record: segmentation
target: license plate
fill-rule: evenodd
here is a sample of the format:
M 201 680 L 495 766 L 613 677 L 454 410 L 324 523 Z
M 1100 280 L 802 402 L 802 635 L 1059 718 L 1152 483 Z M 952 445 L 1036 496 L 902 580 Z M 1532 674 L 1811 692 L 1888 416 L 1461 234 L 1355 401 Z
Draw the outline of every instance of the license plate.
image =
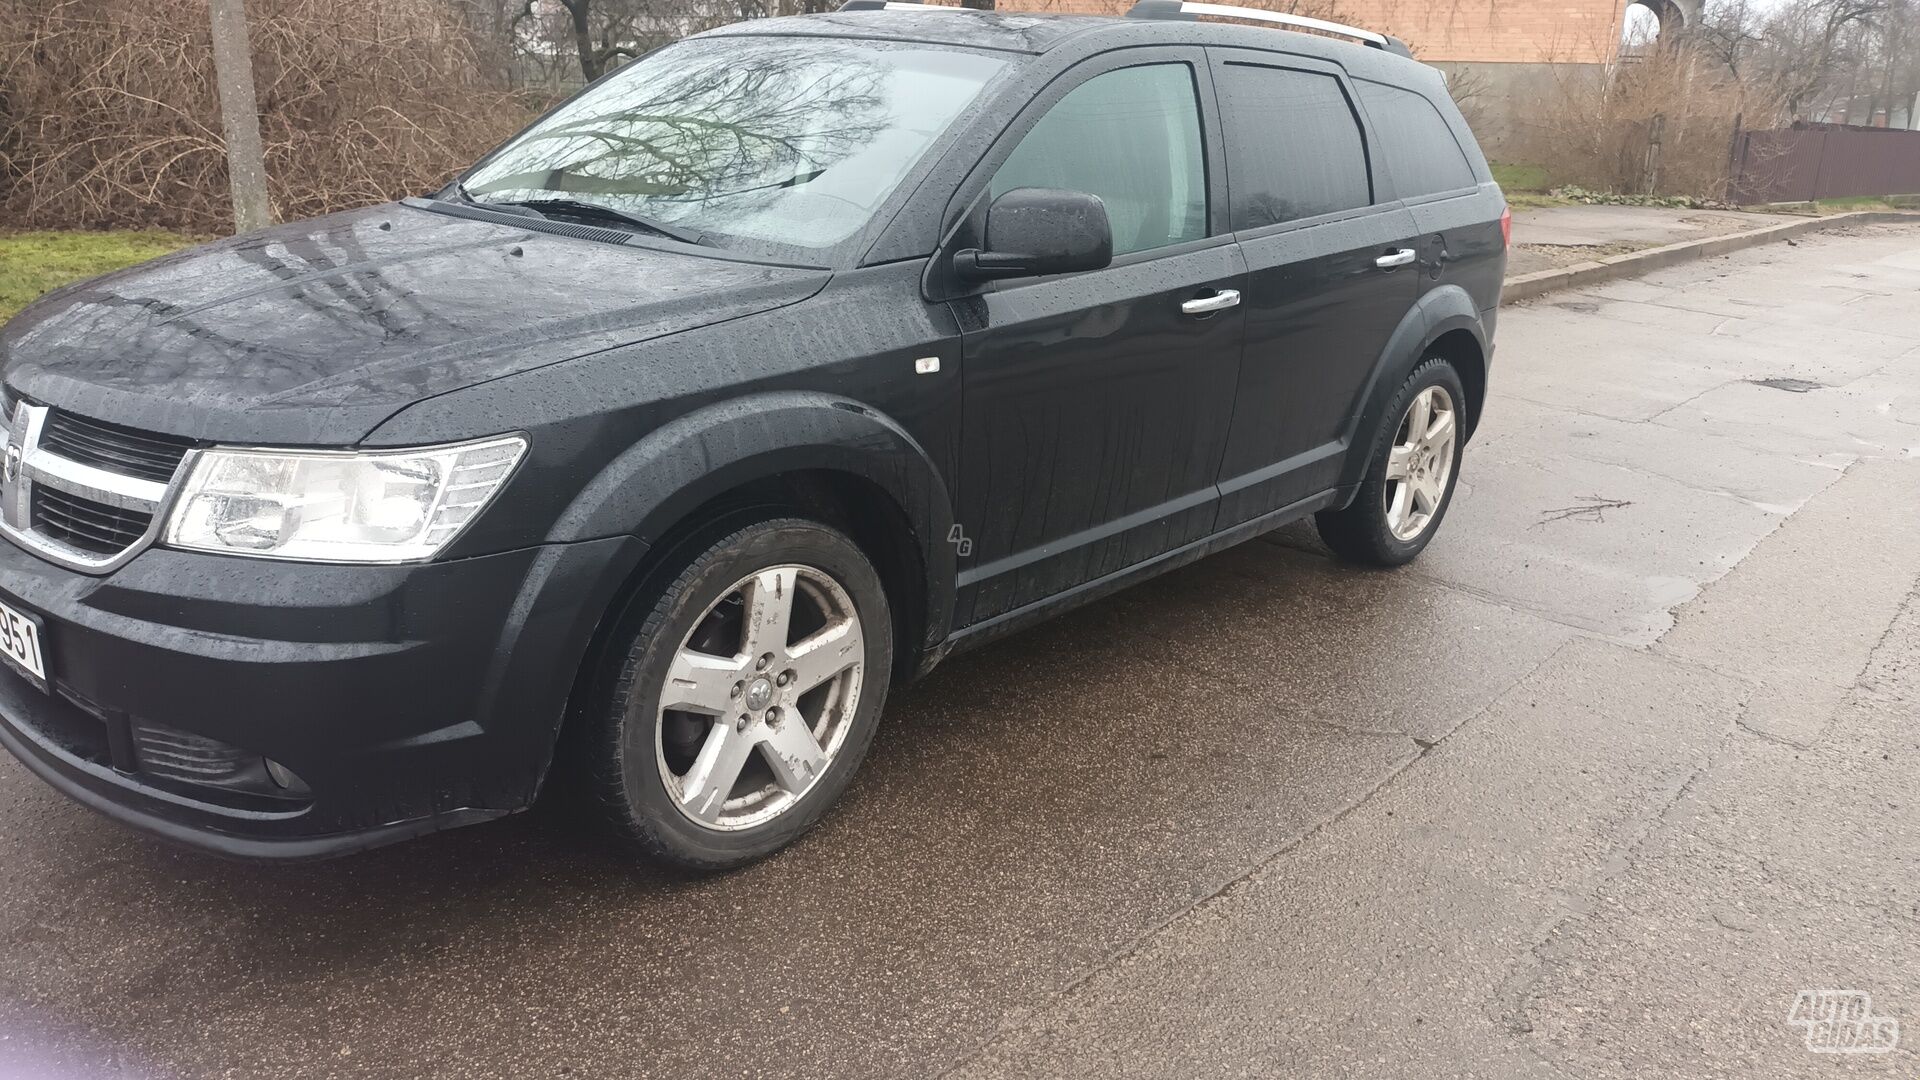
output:
M 0 657 L 28 676 L 40 688 L 45 689 L 47 685 L 45 658 L 41 644 L 39 619 L 0 601 Z

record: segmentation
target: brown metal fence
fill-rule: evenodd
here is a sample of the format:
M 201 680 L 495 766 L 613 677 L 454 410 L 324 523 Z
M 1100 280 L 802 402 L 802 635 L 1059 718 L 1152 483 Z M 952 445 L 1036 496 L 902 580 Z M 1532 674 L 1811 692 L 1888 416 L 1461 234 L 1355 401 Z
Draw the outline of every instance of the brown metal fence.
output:
M 1920 131 L 1799 123 L 1790 128 L 1741 132 L 1735 141 L 1730 189 L 1733 201 L 1743 204 L 1798 201 L 1845 197 L 1920 194 Z

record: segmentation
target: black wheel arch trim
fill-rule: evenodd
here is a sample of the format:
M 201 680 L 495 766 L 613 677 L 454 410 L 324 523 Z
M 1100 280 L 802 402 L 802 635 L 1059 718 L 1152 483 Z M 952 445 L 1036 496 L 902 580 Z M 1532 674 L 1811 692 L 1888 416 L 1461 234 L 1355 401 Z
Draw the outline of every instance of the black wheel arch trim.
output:
M 1382 420 L 1383 411 L 1404 380 L 1415 369 L 1437 341 L 1451 332 L 1464 330 L 1471 335 L 1480 354 L 1483 367 L 1490 351 L 1486 329 L 1469 292 L 1457 285 L 1442 285 L 1427 292 L 1402 318 L 1376 362 L 1350 416 L 1344 440 L 1349 449 L 1342 466 L 1340 488 L 1348 498 L 1365 476 L 1372 446 L 1366 444 Z M 1475 401 L 1463 434 L 1463 442 L 1471 436 L 1481 405 Z
M 653 545 L 700 506 L 749 484 L 791 473 L 817 471 L 844 473 L 870 482 L 889 496 L 909 527 L 924 570 L 925 646 L 937 645 L 950 631 L 957 557 L 947 539 L 955 521 L 947 486 L 931 456 L 901 424 L 872 407 L 845 397 L 812 391 L 779 391 L 749 395 L 704 406 L 662 425 L 619 455 L 585 486 L 550 529 L 548 540 L 561 543 L 630 533 Z

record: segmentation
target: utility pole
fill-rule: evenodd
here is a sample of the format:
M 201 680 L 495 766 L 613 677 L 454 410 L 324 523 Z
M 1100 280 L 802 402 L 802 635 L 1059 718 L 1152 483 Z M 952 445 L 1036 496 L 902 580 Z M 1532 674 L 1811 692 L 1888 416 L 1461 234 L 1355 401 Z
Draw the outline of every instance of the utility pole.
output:
M 254 84 L 251 53 L 243 0 L 209 0 L 215 73 L 227 154 L 235 229 L 239 234 L 262 228 L 271 222 Z

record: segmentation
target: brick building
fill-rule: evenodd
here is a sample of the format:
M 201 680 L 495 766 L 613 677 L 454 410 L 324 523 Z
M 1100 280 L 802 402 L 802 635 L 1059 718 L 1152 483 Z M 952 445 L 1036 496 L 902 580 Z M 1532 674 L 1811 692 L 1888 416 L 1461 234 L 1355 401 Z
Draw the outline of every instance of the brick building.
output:
M 1525 64 L 1552 63 L 1605 63 L 1613 58 L 1625 17 L 1625 0 L 1324 0 L 1288 3 L 1236 0 L 1252 6 L 1288 10 L 1390 33 L 1407 41 L 1419 57 L 1429 62 Z M 998 9 L 1121 15 L 1131 4 L 1131 0 L 999 0 Z
M 1497 154 L 1525 122 L 1530 105 L 1546 100 L 1562 81 L 1588 77 L 1616 59 L 1626 17 L 1627 0 L 1305 0 L 1219 0 L 1292 11 L 1390 33 L 1407 41 L 1418 58 L 1450 72 L 1459 88 L 1474 99 L 1461 102 L 1488 153 Z M 998 0 L 998 9 L 1121 15 L 1132 0 Z M 1699 10 L 1699 0 L 1651 0 L 1646 4 L 1660 17 L 1663 33 Z

